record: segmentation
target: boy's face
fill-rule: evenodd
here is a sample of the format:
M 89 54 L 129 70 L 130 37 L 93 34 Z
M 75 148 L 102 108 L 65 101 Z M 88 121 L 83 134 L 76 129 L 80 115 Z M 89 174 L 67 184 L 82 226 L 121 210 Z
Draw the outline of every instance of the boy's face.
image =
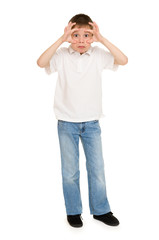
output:
M 91 43 L 86 42 L 89 41 L 92 39 L 92 34 L 88 32 L 87 33 L 87 29 L 89 30 L 92 28 L 87 25 L 85 26 L 80 27 L 82 26 L 75 25 L 75 28 L 79 28 L 80 29 L 72 33 L 72 39 L 76 41 L 76 43 L 71 43 L 71 47 L 74 48 L 72 49 L 80 53 L 81 54 L 85 53 L 90 47 L 91 45 Z

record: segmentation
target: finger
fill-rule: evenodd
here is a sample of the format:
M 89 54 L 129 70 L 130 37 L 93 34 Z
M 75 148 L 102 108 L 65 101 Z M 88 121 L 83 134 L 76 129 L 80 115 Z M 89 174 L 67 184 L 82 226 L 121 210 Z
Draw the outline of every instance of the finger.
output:
M 71 26 L 72 24 L 72 22 L 70 22 L 69 21 L 68 26 Z
M 94 23 L 90 22 L 89 21 L 89 25 L 91 25 L 94 29 Z
M 65 28 L 66 30 L 71 29 L 71 22 L 69 22 L 67 26 Z
M 72 23 L 71 22 L 71 26 L 76 25 L 76 22 Z
M 75 23 L 70 22 L 69 21 L 68 26 L 70 30 L 76 23 L 75 21 Z
M 85 29 L 84 32 L 88 32 L 93 34 L 93 30 Z
M 75 28 L 71 30 L 71 33 L 76 32 L 74 31 L 79 31 L 81 29 L 77 28 Z
M 94 24 L 97 30 L 99 30 L 99 28 L 96 22 L 94 22 Z
M 72 23 L 71 22 L 70 28 L 72 29 L 74 25 L 75 27 L 76 23 L 76 22 Z

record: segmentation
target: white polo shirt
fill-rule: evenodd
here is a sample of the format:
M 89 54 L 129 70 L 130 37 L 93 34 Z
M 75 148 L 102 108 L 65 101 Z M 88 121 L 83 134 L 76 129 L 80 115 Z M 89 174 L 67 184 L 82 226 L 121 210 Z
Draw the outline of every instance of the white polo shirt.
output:
M 50 62 L 50 67 L 45 69 L 48 74 L 50 74 L 54 72 L 58 72 L 58 79 L 56 85 L 54 100 L 54 109 L 55 115 L 58 120 L 62 120 L 72 122 L 82 122 L 100 119 L 103 115 L 102 108 L 102 83 L 101 74 L 103 69 L 107 69 L 116 70 L 119 65 L 114 65 L 114 59 L 113 55 L 109 52 L 97 46 L 93 47 L 91 46 L 87 52 L 81 55 L 80 53 L 73 50 L 70 45 L 68 48 L 64 47 L 58 49 L 51 59 Z

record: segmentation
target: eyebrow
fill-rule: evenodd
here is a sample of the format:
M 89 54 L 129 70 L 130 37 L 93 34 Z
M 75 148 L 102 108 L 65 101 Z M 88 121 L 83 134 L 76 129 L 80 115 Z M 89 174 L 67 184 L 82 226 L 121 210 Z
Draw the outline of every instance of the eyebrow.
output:
M 90 34 L 90 32 L 88 31 L 84 31 L 83 35 L 84 34 Z M 72 34 L 77 34 L 78 33 L 79 35 L 79 31 L 76 31 Z

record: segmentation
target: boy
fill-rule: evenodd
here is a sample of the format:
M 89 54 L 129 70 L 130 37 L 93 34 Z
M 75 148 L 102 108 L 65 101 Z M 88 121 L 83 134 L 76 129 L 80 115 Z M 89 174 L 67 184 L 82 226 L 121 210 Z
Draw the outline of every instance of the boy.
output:
M 102 102 L 101 73 L 103 69 L 110 69 L 115 70 L 118 65 L 125 65 L 128 61 L 127 57 L 116 47 L 100 34 L 99 29 L 96 23 L 92 21 L 90 17 L 84 14 L 77 14 L 69 22 L 67 27 L 65 27 L 63 35 L 40 56 L 37 62 L 38 66 L 46 69 L 47 73 L 58 72 L 58 79 L 55 92 L 54 107 L 55 114 L 58 121 L 58 132 L 61 157 L 63 188 L 68 223 L 74 227 L 80 227 L 84 224 L 81 219 L 82 207 L 79 182 L 79 138 L 80 138 L 85 152 L 89 191 L 89 202 L 90 212 L 94 218 L 102 222 L 111 226 L 115 226 L 119 225 L 118 219 L 114 217 L 107 198 L 106 189 L 104 167 L 104 163 L 102 154 L 101 131 L 99 120 L 102 115 Z M 100 42 L 110 51 L 108 52 L 101 48 L 90 46 L 94 42 Z M 63 42 L 70 42 L 69 48 L 59 48 Z

